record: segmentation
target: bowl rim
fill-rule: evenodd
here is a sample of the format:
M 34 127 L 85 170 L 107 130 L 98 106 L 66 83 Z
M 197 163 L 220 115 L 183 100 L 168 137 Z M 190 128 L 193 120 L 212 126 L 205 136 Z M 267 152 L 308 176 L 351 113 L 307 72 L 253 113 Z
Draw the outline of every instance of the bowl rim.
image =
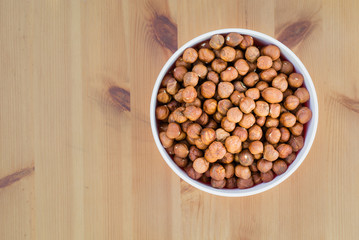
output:
M 155 82 L 152 93 L 150 107 L 150 118 L 152 133 L 157 147 L 167 164 L 179 177 L 192 186 L 205 192 L 219 196 L 232 197 L 238 197 L 254 195 L 268 190 L 280 184 L 295 172 L 305 159 L 314 141 L 317 129 L 319 116 L 317 96 L 313 82 L 306 68 L 299 58 L 285 45 L 271 36 L 253 30 L 240 28 L 226 28 L 212 31 L 202 34 L 192 39 L 184 44 L 170 57 L 162 68 Z M 157 102 L 157 93 L 163 78 L 167 72 L 173 65 L 179 56 L 181 56 L 183 52 L 186 48 L 194 46 L 203 41 L 207 40 L 212 36 L 216 34 L 226 34 L 232 32 L 236 32 L 245 35 L 249 35 L 260 41 L 264 41 L 268 44 L 273 44 L 279 47 L 282 53 L 293 65 L 298 73 L 298 71 L 304 76 L 304 82 L 306 87 L 310 93 L 310 107 L 312 111 L 312 119 L 308 122 L 307 133 L 305 139 L 303 148 L 298 153 L 296 158 L 292 164 L 290 164 L 286 172 L 276 177 L 270 182 L 259 184 L 251 188 L 245 189 L 217 189 L 193 179 L 189 177 L 185 171 L 176 165 L 160 142 L 155 115 L 155 111 Z

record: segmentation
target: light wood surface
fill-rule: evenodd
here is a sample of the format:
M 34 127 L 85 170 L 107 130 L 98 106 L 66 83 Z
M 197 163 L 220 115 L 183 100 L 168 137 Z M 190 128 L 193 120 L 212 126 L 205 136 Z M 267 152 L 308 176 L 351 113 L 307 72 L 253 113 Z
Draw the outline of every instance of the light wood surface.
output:
M 57 0 L 45 1 L 1 0 L 0 5 L 0 45 L 1 49 L 0 86 L 0 239 L 68 239 L 273 239 L 359 239 L 359 160 L 359 85 L 358 74 L 359 2 L 340 0 L 305 1 L 263 0 L 252 1 L 130 0 Z M 319 100 L 319 127 L 313 147 L 304 163 L 288 180 L 271 190 L 255 196 L 240 198 L 228 198 L 213 196 L 195 189 L 179 179 L 164 162 L 155 146 L 151 133 L 149 118 L 149 102 L 153 85 L 162 66 L 176 48 L 196 36 L 211 30 L 229 27 L 249 28 L 273 36 L 287 44 L 302 60 L 313 78 Z

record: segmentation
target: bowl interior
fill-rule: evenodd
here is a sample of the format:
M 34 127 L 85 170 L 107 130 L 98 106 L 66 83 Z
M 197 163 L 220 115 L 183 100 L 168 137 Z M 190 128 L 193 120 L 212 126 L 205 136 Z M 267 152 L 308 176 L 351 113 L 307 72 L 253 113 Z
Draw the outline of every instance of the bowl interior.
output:
M 267 190 L 279 184 L 291 175 L 301 164 L 307 155 L 314 140 L 317 128 L 318 120 L 318 105 L 316 92 L 311 77 L 303 64 L 293 52 L 283 44 L 270 36 L 254 31 L 246 29 L 222 29 L 206 33 L 195 38 L 186 43 L 173 54 L 163 67 L 156 81 L 152 94 L 150 111 L 151 125 L 153 135 L 157 146 L 163 158 L 175 173 L 185 181 L 191 185 L 199 189 L 212 194 L 223 196 L 235 197 L 242 196 L 247 196 L 259 193 Z M 248 189 L 217 189 L 193 179 L 188 176 L 184 170 L 183 170 L 175 164 L 162 145 L 159 139 L 157 126 L 157 122 L 155 116 L 155 110 L 157 102 L 156 97 L 162 80 L 165 75 L 185 49 L 196 45 L 203 41 L 208 40 L 215 34 L 224 34 L 232 32 L 237 32 L 244 35 L 249 35 L 262 45 L 273 44 L 279 47 L 281 51 L 281 57 L 283 57 L 292 63 L 296 72 L 301 73 L 304 77 L 304 84 L 311 95 L 307 106 L 312 110 L 312 118 L 306 125 L 306 131 L 304 144 L 303 148 L 299 151 L 296 158 L 292 164 L 290 164 L 286 172 L 276 177 L 271 181 L 267 183 L 262 183 Z

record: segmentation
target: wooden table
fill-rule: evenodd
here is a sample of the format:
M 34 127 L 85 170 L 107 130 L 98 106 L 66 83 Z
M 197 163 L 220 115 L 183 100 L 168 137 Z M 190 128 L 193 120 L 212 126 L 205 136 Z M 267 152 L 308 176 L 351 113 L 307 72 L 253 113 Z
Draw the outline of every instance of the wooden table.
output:
M 0 74 L 0 238 L 5 240 L 20 239 L 95 239 L 358 239 L 359 233 L 359 143 L 359 92 L 358 69 L 359 1 L 311 0 L 298 1 L 270 0 L 249 1 L 135 0 L 53 0 L 47 1 L 1 0 L 0 5 L 0 37 L 1 55 Z M 227 27 L 237 27 L 253 29 L 275 37 L 287 45 L 302 59 L 313 79 L 319 98 L 319 127 L 313 147 L 304 163 L 288 180 L 271 190 L 255 196 L 240 198 L 228 198 L 213 196 L 195 189 L 179 179 L 163 161 L 154 143 L 149 123 L 149 105 L 152 88 L 160 69 L 176 48 L 196 36 L 208 31 Z

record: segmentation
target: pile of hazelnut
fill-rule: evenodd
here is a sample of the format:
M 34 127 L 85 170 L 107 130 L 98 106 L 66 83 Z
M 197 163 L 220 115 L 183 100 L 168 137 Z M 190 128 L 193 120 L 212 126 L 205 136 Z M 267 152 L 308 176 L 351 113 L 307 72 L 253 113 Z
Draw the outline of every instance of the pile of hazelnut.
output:
M 185 170 L 189 177 L 211 185 L 216 188 L 238 188 L 243 189 L 252 187 L 263 182 L 268 182 L 286 171 L 288 166 L 295 160 L 296 154 L 304 145 L 303 131 L 305 124 L 312 118 L 312 111 L 304 105 L 310 98 L 309 92 L 303 85 L 303 76 L 295 72 L 293 66 L 290 62 L 280 58 L 280 50 L 276 45 L 256 46 L 254 39 L 250 36 L 230 33 L 225 36 L 221 35 L 213 35 L 211 39 L 200 44 L 195 48 L 187 48 L 182 56 L 178 58 L 174 66 L 163 79 L 157 97 L 156 117 L 158 121 L 159 138 L 163 146 L 176 164 Z

